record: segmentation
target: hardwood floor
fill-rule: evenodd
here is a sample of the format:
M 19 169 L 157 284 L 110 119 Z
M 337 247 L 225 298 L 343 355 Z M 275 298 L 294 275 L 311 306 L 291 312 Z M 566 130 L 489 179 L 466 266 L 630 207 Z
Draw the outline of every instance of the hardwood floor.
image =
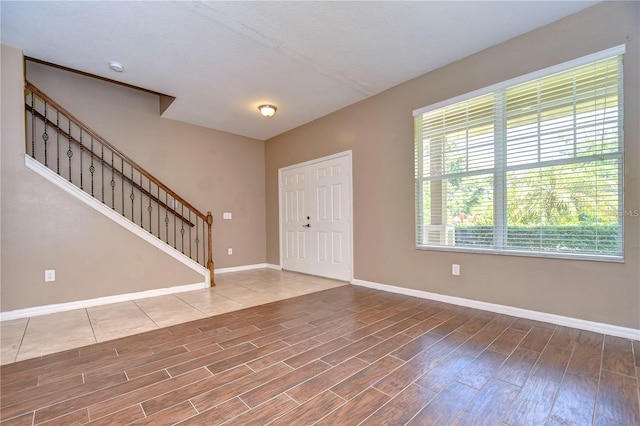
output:
M 345 286 L 37 358 L 0 366 L 0 416 L 3 425 L 157 424 L 206 425 L 222 424 L 325 425 L 472 425 L 588 425 L 640 425 L 639 394 L 640 342 L 352 286 Z

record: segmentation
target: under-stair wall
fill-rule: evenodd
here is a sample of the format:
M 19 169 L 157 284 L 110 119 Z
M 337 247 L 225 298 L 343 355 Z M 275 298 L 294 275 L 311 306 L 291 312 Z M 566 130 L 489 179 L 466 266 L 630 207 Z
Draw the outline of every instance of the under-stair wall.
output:
M 20 50 L 2 46 L 2 293 L 1 312 L 110 296 L 135 293 L 203 282 L 203 277 L 62 191 L 25 167 L 25 138 L 22 57 Z M 157 97 L 85 77 L 35 64 L 29 64 L 26 76 L 49 95 L 179 193 L 202 209 L 211 206 L 214 214 L 214 258 L 218 268 L 265 263 L 264 224 L 263 142 L 159 118 Z M 56 282 L 44 283 L 44 269 L 56 269 Z M 233 211 L 234 220 L 222 222 L 222 211 Z M 234 256 L 226 257 L 226 245 L 234 247 Z M 242 162 L 234 166 L 225 166 L 231 161 Z

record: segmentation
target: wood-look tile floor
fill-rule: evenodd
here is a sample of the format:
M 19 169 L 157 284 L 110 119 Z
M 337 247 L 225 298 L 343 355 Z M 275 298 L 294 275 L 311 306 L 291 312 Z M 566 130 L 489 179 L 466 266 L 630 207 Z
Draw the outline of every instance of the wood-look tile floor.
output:
M 157 424 L 204 425 L 226 424 L 319 425 L 476 425 L 636 425 L 640 424 L 639 396 L 640 342 L 348 285 L 44 356 L 1 366 L 0 413 L 3 425 Z

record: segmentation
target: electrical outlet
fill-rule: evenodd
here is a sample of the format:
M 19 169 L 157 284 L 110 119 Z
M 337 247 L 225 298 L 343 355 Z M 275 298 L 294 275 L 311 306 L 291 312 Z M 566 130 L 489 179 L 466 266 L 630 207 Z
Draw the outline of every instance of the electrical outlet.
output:
M 226 220 L 231 220 L 232 218 L 232 213 L 230 212 L 223 212 L 223 219 Z
M 45 270 L 45 282 L 51 282 L 55 281 L 55 270 Z
M 232 248 L 228 248 L 227 250 L 227 254 L 230 255 L 234 254 L 233 253 L 233 249 Z
M 460 274 L 460 265 L 458 264 L 452 264 L 452 275 L 457 276 L 461 275 Z

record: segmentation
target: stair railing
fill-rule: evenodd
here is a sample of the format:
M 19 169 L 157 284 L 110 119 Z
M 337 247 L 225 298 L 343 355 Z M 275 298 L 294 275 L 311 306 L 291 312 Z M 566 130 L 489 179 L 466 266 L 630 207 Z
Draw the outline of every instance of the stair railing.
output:
M 212 215 L 210 211 L 205 215 L 119 150 L 32 84 L 25 82 L 26 135 L 26 151 L 28 155 L 96 199 L 206 268 L 210 271 L 210 285 L 215 286 L 212 256 Z

